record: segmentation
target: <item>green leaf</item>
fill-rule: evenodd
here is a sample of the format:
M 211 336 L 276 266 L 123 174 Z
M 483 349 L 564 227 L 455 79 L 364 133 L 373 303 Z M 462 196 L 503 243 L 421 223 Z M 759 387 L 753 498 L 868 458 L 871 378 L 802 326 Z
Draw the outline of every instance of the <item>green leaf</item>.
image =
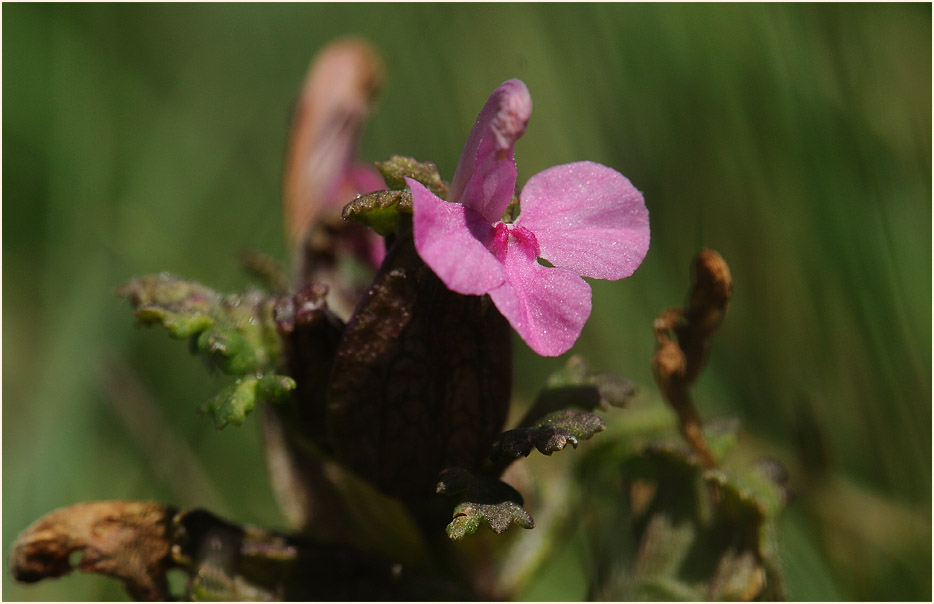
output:
M 612 406 L 624 406 L 638 391 L 630 381 L 611 373 L 597 374 L 592 373 L 584 360 L 576 355 L 570 358 L 565 367 L 549 376 L 545 387 L 539 394 L 536 400 L 515 429 L 504 432 L 493 444 L 490 455 L 493 464 L 491 473 L 500 474 L 512 460 L 529 455 L 533 447 L 546 455 L 563 449 L 569 444 L 576 448 L 580 441 L 591 438 L 595 433 L 606 429 L 603 420 L 592 411 L 597 408 L 606 409 Z
M 699 601 L 703 599 L 703 586 L 693 581 L 686 581 L 680 574 L 692 548 L 696 546 L 698 535 L 698 526 L 686 518 L 665 514 L 654 514 L 645 525 L 635 567 L 635 594 L 629 595 L 635 599 L 670 600 L 683 599 L 691 601 Z
M 209 414 L 213 417 L 217 430 L 223 429 L 229 423 L 241 426 L 247 413 L 252 411 L 256 403 L 256 387 L 258 380 L 254 377 L 239 378 L 224 388 L 217 394 L 202 405 L 198 410 L 199 415 Z
M 511 501 L 505 501 L 492 504 L 480 504 L 472 502 L 463 502 L 454 509 L 454 519 L 446 526 L 446 532 L 450 539 L 459 540 L 476 532 L 481 524 L 485 524 L 496 533 L 501 535 L 512 523 L 528 529 L 535 527 L 531 517 L 521 506 Z
M 278 403 L 287 399 L 290 394 L 296 387 L 296 382 L 291 377 L 274 373 L 268 373 L 261 377 L 257 385 L 257 394 L 259 398 L 271 403 Z
M 117 295 L 128 298 L 133 306 L 138 320 L 143 324 L 162 324 L 173 338 L 182 339 L 195 335 L 214 323 L 212 311 L 219 302 L 221 297 L 218 293 L 198 283 L 181 279 L 167 273 L 143 277 L 129 282 L 116 290 Z
M 734 526 L 744 524 L 751 552 L 759 563 L 764 574 L 750 574 L 748 581 L 760 580 L 765 599 L 785 599 L 785 593 L 780 561 L 778 534 L 779 530 L 778 522 L 788 500 L 787 473 L 779 462 L 769 459 L 760 459 L 752 467 L 736 476 L 715 469 L 705 473 L 705 480 L 718 488 L 722 498 L 721 511 L 723 521 Z M 728 576 L 721 579 L 722 585 L 717 587 L 725 592 L 722 599 L 734 598 L 738 585 L 743 585 L 734 577 Z M 740 561 L 730 561 L 724 573 L 736 575 L 747 572 Z
M 680 444 L 652 444 L 626 466 L 637 538 L 634 564 L 629 577 L 623 582 L 629 591 L 604 595 L 618 599 L 675 599 L 689 593 L 694 600 L 721 599 L 783 599 L 785 595 L 777 545 L 777 521 L 786 501 L 784 469 L 776 462 L 761 462 L 737 474 L 721 470 L 707 470 L 695 452 Z M 722 426 L 711 431 L 734 431 Z
M 143 324 L 162 324 L 174 338 L 193 338 L 193 348 L 207 357 L 210 364 L 230 374 L 241 375 L 267 371 L 276 367 L 281 356 L 281 346 L 273 314 L 275 298 L 258 292 L 224 296 L 196 282 L 188 281 L 164 273 L 135 280 L 117 289 L 117 294 L 129 299 L 134 308 L 137 319 Z
M 731 417 L 712 418 L 703 424 L 703 433 L 709 449 L 714 458 L 718 460 L 723 460 L 727 454 L 737 443 L 740 426 L 739 418 Z
M 408 177 L 422 184 L 441 199 L 447 199 L 448 187 L 441 178 L 437 168 L 432 162 L 419 162 L 413 158 L 404 156 L 394 155 L 385 162 L 377 162 L 376 165 L 390 189 L 403 190 L 407 188 L 404 178 Z
M 160 324 L 168 330 L 172 338 L 179 339 L 184 339 L 197 334 L 212 325 L 214 321 L 209 315 L 198 313 L 184 314 L 171 312 L 160 308 L 151 307 L 138 310 L 135 315 L 142 324 Z
M 393 233 L 404 215 L 412 215 L 412 202 L 411 193 L 406 190 L 385 190 L 359 196 L 343 208 L 342 213 L 343 220 L 352 220 L 358 223 L 371 228 L 379 234 L 385 237 Z
M 580 440 L 587 440 L 597 433 L 605 429 L 605 425 L 602 419 L 593 413 L 574 410 L 563 410 L 552 413 L 538 423 L 539 427 L 565 430 Z
M 343 208 L 342 215 L 343 220 L 352 220 L 369 227 L 384 237 L 393 234 L 403 217 L 412 215 L 412 198 L 404 179 L 408 177 L 422 184 L 439 197 L 446 198 L 448 190 L 446 185 L 441 178 L 436 166 L 430 162 L 419 162 L 410 157 L 392 156 L 385 162 L 380 162 L 376 164 L 390 190 L 375 192 L 359 196 Z
M 190 338 L 193 350 L 202 354 L 210 365 L 232 375 L 242 376 L 198 408 L 199 414 L 211 414 L 218 430 L 230 423 L 240 425 L 259 400 L 276 402 L 284 399 L 297 386 L 292 378 L 271 372 L 278 368 L 282 351 L 282 343 L 278 334 L 274 310 L 277 299 L 258 292 L 223 296 L 200 284 L 164 274 L 137 279 L 119 288 L 116 293 L 129 299 L 135 309 L 138 320 L 144 324 L 162 324 L 174 338 Z
M 522 506 L 522 497 L 515 489 L 503 482 L 493 478 L 475 476 L 468 471 L 460 468 L 451 468 L 444 471 L 436 488 L 437 493 L 456 495 L 459 501 L 454 509 L 452 522 L 445 528 L 450 539 L 459 540 L 475 532 L 484 524 L 499 535 L 514 524 L 529 529 L 534 528 L 534 522 L 528 513 Z
M 274 374 L 268 374 L 259 377 L 255 376 L 242 377 L 227 386 L 211 399 L 203 404 L 197 411 L 202 415 L 209 414 L 213 417 L 217 430 L 223 429 L 228 424 L 242 425 L 246 415 L 254 409 L 257 402 L 262 400 L 273 403 L 282 401 L 296 385 L 290 377 Z
M 227 374 L 246 374 L 257 368 L 257 358 L 246 337 L 234 326 L 226 324 L 214 324 L 199 335 L 196 341 L 196 346 L 198 350 L 207 356 L 211 365 L 220 367 Z

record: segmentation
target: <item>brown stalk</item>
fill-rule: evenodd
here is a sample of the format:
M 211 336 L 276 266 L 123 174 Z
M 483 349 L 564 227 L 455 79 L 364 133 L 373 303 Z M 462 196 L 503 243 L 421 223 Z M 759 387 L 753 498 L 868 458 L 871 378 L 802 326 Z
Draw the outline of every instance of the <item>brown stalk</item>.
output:
M 653 374 L 661 392 L 678 416 L 681 433 L 708 467 L 715 467 L 717 462 L 706 443 L 702 429 L 702 422 L 690 395 L 690 387 L 696 380 L 707 359 L 713 335 L 725 316 L 732 294 L 732 281 L 728 265 L 716 251 L 702 249 L 693 260 L 694 281 L 690 291 L 687 307 L 668 309 L 659 314 L 653 324 L 657 345 L 652 361 Z

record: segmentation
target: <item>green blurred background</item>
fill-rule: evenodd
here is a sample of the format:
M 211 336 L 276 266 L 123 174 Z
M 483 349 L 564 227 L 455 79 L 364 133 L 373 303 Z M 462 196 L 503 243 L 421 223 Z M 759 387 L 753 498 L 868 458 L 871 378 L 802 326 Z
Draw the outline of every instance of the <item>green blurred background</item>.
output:
M 616 370 L 639 382 L 647 399 L 657 399 L 649 368 L 654 314 L 685 299 L 691 257 L 702 245 L 716 249 L 729 261 L 735 281 L 734 302 L 695 393 L 703 415 L 734 414 L 743 418 L 745 448 L 775 456 L 789 468 L 797 495 L 784 521 L 784 561 L 791 599 L 931 599 L 931 5 L 428 5 L 3 5 L 3 556 L 26 525 L 56 507 L 90 499 L 147 499 L 208 508 L 242 522 L 283 526 L 266 481 L 256 420 L 220 433 L 193 412 L 222 382 L 159 330 L 137 329 L 127 304 L 113 296 L 113 288 L 134 276 L 168 270 L 229 292 L 248 285 L 234 257 L 245 246 L 283 257 L 280 179 L 289 112 L 313 53 L 334 37 L 350 33 L 368 38 L 383 54 L 390 78 L 363 140 L 361 156 L 376 161 L 396 152 L 434 161 L 450 179 L 467 133 L 489 92 L 507 78 L 526 81 L 536 105 L 529 129 L 517 147 L 521 183 L 544 167 L 587 158 L 619 169 L 643 191 L 651 213 L 652 247 L 637 275 L 618 283 L 594 282 L 594 313 L 575 349 L 600 370 Z M 85 575 L 23 588 L 3 573 L 4 599 L 123 599 L 115 582 Z M 583 599 L 586 559 L 570 547 L 525 595 L 545 599 Z M 517 340 L 517 396 L 526 399 L 561 360 L 538 358 Z

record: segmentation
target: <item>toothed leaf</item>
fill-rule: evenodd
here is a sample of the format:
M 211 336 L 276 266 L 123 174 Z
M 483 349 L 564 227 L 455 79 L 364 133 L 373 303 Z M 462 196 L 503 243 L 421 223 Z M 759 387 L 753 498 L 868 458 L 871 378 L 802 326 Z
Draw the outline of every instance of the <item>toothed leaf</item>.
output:
M 212 309 L 220 302 L 220 295 L 212 290 L 198 283 L 184 280 L 166 273 L 151 275 L 134 280 L 117 289 L 117 295 L 128 298 L 135 309 L 135 315 L 141 324 L 162 324 L 174 339 L 182 339 L 195 335 L 213 324 Z
M 214 324 L 202 332 L 197 339 L 197 349 L 207 356 L 210 363 L 221 368 L 225 373 L 234 374 L 245 374 L 257 368 L 257 358 L 245 337 L 236 328 L 229 325 Z
M 260 399 L 273 403 L 283 402 L 296 387 L 296 381 L 288 376 L 270 373 L 262 376 L 259 380 L 257 386 L 257 394 Z
M 624 582 L 627 591 L 600 595 L 615 599 L 669 599 L 717 600 L 784 599 L 785 595 L 776 539 L 778 518 L 785 504 L 784 469 L 776 462 L 760 462 L 751 469 L 735 474 L 721 470 L 708 470 L 695 452 L 681 445 L 653 444 L 626 465 L 637 540 L 634 566 Z M 730 433 L 729 425 L 711 429 L 711 433 Z
M 533 426 L 553 412 L 569 408 L 575 408 L 590 411 L 600 408 L 605 410 L 611 406 L 618 407 L 625 406 L 638 392 L 636 387 L 630 381 L 615 374 L 607 373 L 596 374 L 591 372 L 585 361 L 577 355 L 571 357 L 565 367 L 549 376 L 545 387 L 539 394 L 534 404 L 520 423 L 521 426 Z
M 385 190 L 359 196 L 343 208 L 342 215 L 343 220 L 351 220 L 371 228 L 382 236 L 388 236 L 394 232 L 403 215 L 412 215 L 412 199 L 410 191 L 400 190 Z
M 436 195 L 442 198 L 447 198 L 448 188 L 441 178 L 437 168 L 433 162 L 418 162 L 415 158 L 393 155 L 385 162 L 377 162 L 376 166 L 382 175 L 387 185 L 393 190 L 403 190 L 407 188 L 404 178 L 408 177 L 422 184 Z
M 499 535 L 514 524 L 529 529 L 534 528 L 534 520 L 522 506 L 522 497 L 517 491 L 507 484 L 493 478 L 475 476 L 466 470 L 458 468 L 444 470 L 436 489 L 439 494 L 454 494 L 459 502 L 454 509 L 452 522 L 447 525 L 446 531 L 450 539 L 459 540 L 475 532 L 484 524 Z
M 136 317 L 143 324 L 162 324 L 174 338 L 193 338 L 194 349 L 205 355 L 210 364 L 230 374 L 241 375 L 264 371 L 275 367 L 281 354 L 281 346 L 273 316 L 274 299 L 258 292 L 223 296 L 199 283 L 183 280 L 166 273 L 136 279 L 118 289 L 117 294 L 129 299 L 135 310 Z
M 211 326 L 215 322 L 212 318 L 205 314 L 196 313 L 188 314 L 174 313 L 160 308 L 151 307 L 142 308 L 135 313 L 141 324 L 152 324 L 159 323 L 169 331 L 170 336 L 176 339 L 184 339 L 197 334 Z
M 563 449 L 569 444 L 576 448 L 581 440 L 586 440 L 606 428 L 602 419 L 594 413 L 572 410 L 564 410 L 550 414 L 535 426 L 510 430 L 503 433 L 493 446 L 491 457 L 494 461 L 504 458 L 511 459 L 529 455 L 533 446 L 546 456 Z
M 240 425 L 244 422 L 246 415 L 254 409 L 258 401 L 278 402 L 287 396 L 290 391 L 295 388 L 295 382 L 290 377 L 273 374 L 268 374 L 261 377 L 251 376 L 239 378 L 201 406 L 197 411 L 202 415 L 209 414 L 213 417 L 217 430 L 223 429 L 228 424 Z

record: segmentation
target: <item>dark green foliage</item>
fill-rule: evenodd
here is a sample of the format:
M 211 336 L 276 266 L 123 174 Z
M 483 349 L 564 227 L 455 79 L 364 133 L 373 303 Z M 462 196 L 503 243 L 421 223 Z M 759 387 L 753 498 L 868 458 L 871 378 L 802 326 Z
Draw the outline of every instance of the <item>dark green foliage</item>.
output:
M 592 413 L 573 410 L 566 410 L 552 413 L 532 427 L 514 429 L 503 433 L 494 445 L 491 457 L 494 461 L 504 458 L 512 459 L 529 455 L 533 446 L 545 455 L 550 455 L 554 452 L 562 450 L 569 444 L 576 448 L 581 440 L 586 440 L 606 428 L 599 416 Z
M 572 356 L 565 367 L 550 376 L 535 403 L 517 427 L 501 434 L 492 445 L 489 455 L 491 463 L 483 467 L 484 477 L 479 479 L 463 469 L 447 470 L 438 486 L 438 493 L 462 492 L 462 499 L 454 511 L 454 519 L 446 531 L 453 540 L 474 533 L 484 522 L 498 534 L 514 523 L 527 528 L 532 528 L 532 519 L 522 507 L 521 497 L 513 488 L 496 479 L 513 460 L 530 454 L 533 447 L 547 456 L 570 445 L 574 447 L 605 429 L 605 422 L 591 410 L 596 408 L 607 409 L 610 405 L 623 406 L 635 393 L 635 388 L 626 380 L 613 374 L 592 374 L 583 358 Z M 569 409 L 565 407 L 578 407 L 583 409 Z
M 784 599 L 785 595 L 777 548 L 777 524 L 787 499 L 784 471 L 776 462 L 764 461 L 738 474 L 724 470 L 707 470 L 696 453 L 681 445 L 658 444 L 649 446 L 627 463 L 625 472 L 636 539 L 632 566 L 624 571 L 625 577 L 616 577 L 616 590 L 601 596 L 625 599 L 658 599 L 721 600 Z
M 381 235 L 387 236 L 393 233 L 399 225 L 402 217 L 412 215 L 412 197 L 403 178 L 409 177 L 424 185 L 435 194 L 443 198 L 447 196 L 447 186 L 441 178 L 436 166 L 430 162 L 419 162 L 412 158 L 395 155 L 391 157 L 385 162 L 377 162 L 377 166 L 390 190 L 375 192 L 359 196 L 342 210 L 343 220 L 352 220 L 369 227 Z
M 522 507 L 523 499 L 516 490 L 507 484 L 494 478 L 473 476 L 469 471 L 459 468 L 451 468 L 442 473 L 441 478 L 436 487 L 437 493 L 457 496 L 458 503 L 454 509 L 452 522 L 445 528 L 450 539 L 458 540 L 477 531 L 481 524 L 485 524 L 497 534 L 504 532 L 510 525 L 514 524 L 529 529 L 534 528 L 534 522 L 529 514 Z
M 639 392 L 632 382 L 616 374 L 610 373 L 593 373 L 582 357 L 573 355 L 564 367 L 549 376 L 544 387 L 521 422 L 520 426 L 531 426 L 540 419 L 555 411 L 570 408 L 575 408 L 591 411 L 598 409 L 605 410 L 611 407 L 623 407 Z
M 342 215 L 343 220 L 352 220 L 371 228 L 382 236 L 387 236 L 395 231 L 403 215 L 412 215 L 412 204 L 411 193 L 406 190 L 387 190 L 361 195 L 343 208 Z
M 599 408 L 605 410 L 612 406 L 621 407 L 634 397 L 637 391 L 634 385 L 626 379 L 611 373 L 593 374 L 584 359 L 575 355 L 570 358 L 564 367 L 550 375 L 535 401 L 517 427 L 502 434 L 493 445 L 490 454 L 495 472 L 502 472 L 513 459 L 529 455 L 533 447 L 546 455 L 563 449 L 569 444 L 576 448 L 581 440 L 586 440 L 605 428 L 603 420 L 592 411 Z
M 388 186 L 395 190 L 402 190 L 407 188 L 404 178 L 408 177 L 422 184 L 441 199 L 447 198 L 448 188 L 442 179 L 436 165 L 431 162 L 419 162 L 413 158 L 395 155 L 384 162 L 377 162 L 377 166 Z

